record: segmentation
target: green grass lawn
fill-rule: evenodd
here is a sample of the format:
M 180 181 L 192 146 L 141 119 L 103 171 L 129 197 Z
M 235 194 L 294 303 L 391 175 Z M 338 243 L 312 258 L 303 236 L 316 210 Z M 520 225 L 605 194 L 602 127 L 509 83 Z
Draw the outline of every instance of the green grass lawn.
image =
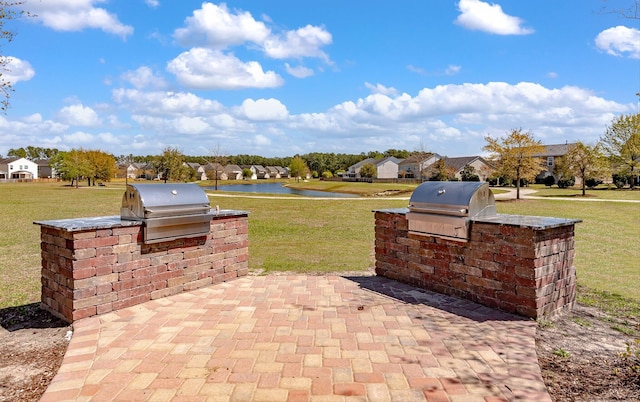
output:
M 586 191 L 585 198 L 595 199 L 618 200 L 631 200 L 640 201 L 640 190 L 635 190 L 625 189 L 619 190 L 614 187 L 609 187 L 605 185 L 601 185 L 594 189 L 587 188 Z M 531 195 L 536 196 L 547 197 L 551 198 L 560 197 L 564 198 L 567 197 L 579 199 L 583 198 L 581 188 L 577 187 L 562 189 L 555 187 L 547 187 L 543 185 L 533 185 L 524 188 L 535 190 L 537 192 Z
M 267 199 L 233 196 L 211 198 L 211 203 L 225 209 L 249 210 L 250 269 L 268 272 L 285 271 L 308 272 L 324 272 L 362 270 L 373 266 L 374 219 L 372 209 L 407 207 L 407 200 L 388 198 L 340 199 L 321 200 L 287 197 Z M 125 183 L 109 183 L 107 187 L 71 188 L 59 183 L 43 184 L 25 184 L 0 184 L 0 307 L 16 306 L 38 301 L 40 296 L 40 228 L 32 221 L 93 216 L 118 215 Z M 498 202 L 498 212 L 503 213 L 564 217 L 581 219 L 585 222 L 576 225 L 578 283 L 598 291 L 605 291 L 640 300 L 640 204 L 604 202 L 574 202 L 553 200 L 524 200 L 517 202 Z M 378 187 L 375 192 L 395 189 L 399 185 L 390 184 Z

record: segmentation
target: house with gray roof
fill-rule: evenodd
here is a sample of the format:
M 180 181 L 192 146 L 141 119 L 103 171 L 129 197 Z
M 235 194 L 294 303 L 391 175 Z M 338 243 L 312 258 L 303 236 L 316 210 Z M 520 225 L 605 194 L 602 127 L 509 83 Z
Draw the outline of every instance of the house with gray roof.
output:
M 572 147 L 576 145 L 576 143 L 570 143 L 566 142 L 565 144 L 558 144 L 544 145 L 545 150 L 541 153 L 534 155 L 536 157 L 541 158 L 544 164 L 544 167 L 541 172 L 536 179 L 541 180 L 549 176 L 554 176 L 554 169 L 556 166 L 556 160 L 561 157 L 567 154 Z
M 398 165 L 399 177 L 406 178 L 423 178 L 425 170 L 439 160 L 440 160 L 441 156 L 434 153 L 417 153 L 402 160 Z
M 343 176 L 354 178 L 360 178 L 360 172 L 363 166 L 370 163 L 376 168 L 376 178 L 383 179 L 394 179 L 398 178 L 398 165 L 402 160 L 392 156 L 380 159 L 368 158 L 361 161 L 349 167 Z
M 485 159 L 480 156 L 468 156 L 464 157 L 444 157 L 443 159 L 446 166 L 454 171 L 455 171 L 455 177 L 460 180 L 462 179 L 462 171 L 468 166 L 472 167 L 475 174 L 479 177 L 480 181 L 487 181 L 491 175 L 494 169 Z
M 226 165 L 224 168 L 224 173 L 227 177 L 228 180 L 240 180 L 243 178 L 242 175 L 242 169 L 239 165 L 229 164 L 231 165 Z
M 0 179 L 5 180 L 38 179 L 38 166 L 36 163 L 25 158 L 11 157 L 13 158 L 8 158 L 0 159 Z

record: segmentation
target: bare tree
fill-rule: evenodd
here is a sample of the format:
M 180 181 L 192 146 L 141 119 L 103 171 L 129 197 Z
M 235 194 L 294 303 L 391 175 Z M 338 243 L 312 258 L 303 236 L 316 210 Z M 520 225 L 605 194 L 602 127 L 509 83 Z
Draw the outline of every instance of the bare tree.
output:
M 225 152 L 221 149 L 219 144 L 218 144 L 210 150 L 210 155 L 207 159 L 208 164 L 213 168 L 215 179 L 215 190 L 218 191 L 218 182 L 220 171 L 227 163 L 228 159 Z
M 29 13 L 20 9 L 24 2 L 20 1 L 10 2 L 12 1 L 0 1 L 0 47 L 13 41 L 16 33 L 6 28 L 5 25 L 8 21 L 24 16 L 33 16 Z M 12 83 L 6 79 L 6 77 L 2 72 L 10 72 L 9 65 L 11 61 L 11 58 L 4 55 L 4 52 L 0 52 L 0 92 L 4 99 L 0 100 L 0 110 L 5 113 L 9 105 L 10 96 L 13 91 Z
M 604 4 L 599 12 L 609 14 L 617 14 L 625 18 L 630 19 L 640 19 L 640 0 L 602 0 Z M 619 4 L 621 3 L 627 4 L 626 6 Z

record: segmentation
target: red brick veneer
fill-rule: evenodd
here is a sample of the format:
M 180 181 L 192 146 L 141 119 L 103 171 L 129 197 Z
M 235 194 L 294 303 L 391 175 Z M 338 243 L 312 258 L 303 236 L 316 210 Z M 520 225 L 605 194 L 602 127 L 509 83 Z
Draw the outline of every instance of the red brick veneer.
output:
M 429 236 L 409 234 L 406 215 L 395 210 L 375 211 L 375 249 L 377 274 L 445 294 L 459 297 L 528 317 L 535 318 L 550 317 L 574 306 L 576 294 L 576 270 L 574 264 L 574 220 L 548 228 L 491 222 L 472 222 L 469 242 L 460 242 Z
M 41 225 L 42 273 L 42 285 L 41 304 L 43 308 L 68 322 L 128 307 L 148 301 L 232 279 L 248 274 L 248 214 L 243 213 L 230 216 L 216 216 L 212 219 L 210 233 L 206 236 L 188 239 L 181 239 L 154 244 L 143 244 L 142 226 L 116 225 L 106 229 L 78 230 L 71 231 L 46 225 Z

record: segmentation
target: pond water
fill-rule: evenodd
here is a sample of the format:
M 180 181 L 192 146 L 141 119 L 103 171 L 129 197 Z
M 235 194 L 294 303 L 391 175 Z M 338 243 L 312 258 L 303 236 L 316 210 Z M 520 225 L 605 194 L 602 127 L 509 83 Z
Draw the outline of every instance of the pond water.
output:
M 282 185 L 282 183 L 251 183 L 249 184 L 225 185 L 219 185 L 217 190 L 222 191 L 240 192 L 264 194 L 289 194 L 310 197 L 329 197 L 350 198 L 357 197 L 357 195 L 332 192 L 293 189 Z M 205 190 L 211 191 L 215 191 L 215 186 L 210 186 L 208 187 L 204 187 Z

